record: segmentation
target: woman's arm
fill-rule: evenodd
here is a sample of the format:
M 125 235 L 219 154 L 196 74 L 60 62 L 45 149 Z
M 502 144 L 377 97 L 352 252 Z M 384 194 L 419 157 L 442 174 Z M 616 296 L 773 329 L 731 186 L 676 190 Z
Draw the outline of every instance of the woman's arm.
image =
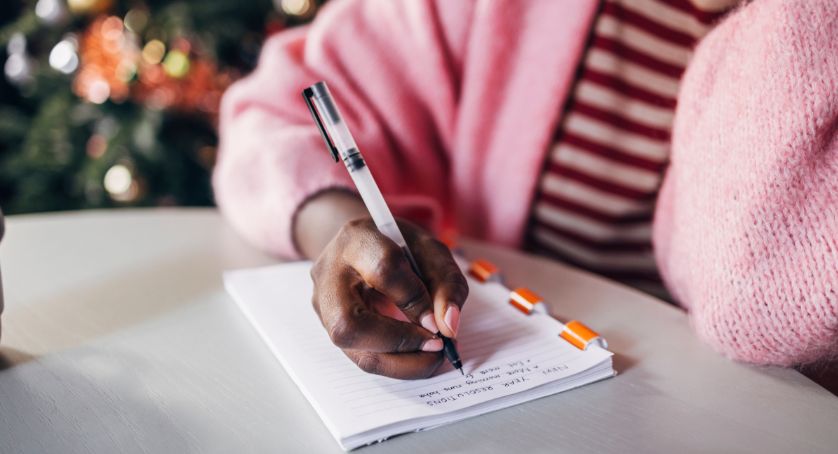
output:
M 750 362 L 789 366 L 834 359 L 838 351 L 838 6 L 831 0 L 755 0 L 719 25 L 700 45 L 683 81 L 673 134 L 672 160 L 661 191 L 654 226 L 656 257 L 665 280 L 676 299 L 690 310 L 691 320 L 700 337 L 729 357 Z
M 377 230 L 356 195 L 344 165 L 333 163 L 301 97 L 302 89 L 320 80 L 326 80 L 381 189 L 396 214 L 405 207 L 405 200 L 424 200 L 425 211 L 439 210 L 447 192 L 447 151 L 452 139 L 461 64 L 472 7 L 472 2 L 409 2 L 345 0 L 330 2 L 310 27 L 282 34 L 266 43 L 256 72 L 229 90 L 222 106 L 221 154 L 214 176 L 217 202 L 232 224 L 250 241 L 276 254 L 316 258 L 311 273 L 314 284 L 312 304 L 332 341 L 364 371 L 401 378 L 428 377 L 442 363 L 442 340 L 435 336 L 438 331 L 455 338 L 460 311 L 469 290 L 449 250 L 425 231 L 409 223 L 399 222 L 422 277 L 414 273 L 402 250 Z
M 277 35 L 266 42 L 256 71 L 227 91 L 222 104 L 220 157 L 213 176 L 217 203 L 232 225 L 251 242 L 275 254 L 291 257 L 300 255 L 292 240 L 292 223 L 298 208 L 311 196 L 329 189 L 353 190 L 345 168 L 332 162 L 300 94 L 302 89 L 319 80 L 327 81 L 386 198 L 398 215 L 401 195 L 411 194 L 426 211 L 438 211 L 437 201 L 445 199 L 447 175 L 446 151 L 452 139 L 461 64 L 473 2 L 394 2 L 387 0 L 337 0 L 326 5 L 312 25 Z

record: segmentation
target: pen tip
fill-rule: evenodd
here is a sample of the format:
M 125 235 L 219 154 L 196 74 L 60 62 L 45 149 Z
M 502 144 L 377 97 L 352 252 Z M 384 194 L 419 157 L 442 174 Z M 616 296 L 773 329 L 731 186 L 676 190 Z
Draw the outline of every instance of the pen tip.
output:
M 462 373 L 460 374 L 464 376 L 464 372 L 462 368 L 457 369 Z

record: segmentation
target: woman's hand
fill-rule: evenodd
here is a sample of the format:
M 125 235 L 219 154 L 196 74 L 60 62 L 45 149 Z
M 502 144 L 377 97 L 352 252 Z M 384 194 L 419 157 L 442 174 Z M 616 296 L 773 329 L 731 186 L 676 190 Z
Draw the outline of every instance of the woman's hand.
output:
M 400 228 L 417 263 L 423 280 L 413 271 L 403 251 L 392 241 L 379 232 L 370 218 L 361 218 L 345 224 L 325 247 L 311 270 L 314 286 L 313 305 L 332 341 L 364 371 L 404 379 L 429 377 L 443 361 L 442 340 L 435 336 L 438 328 L 447 337 L 456 337 L 460 310 L 468 294 L 467 283 L 447 247 L 413 224 L 399 220 Z

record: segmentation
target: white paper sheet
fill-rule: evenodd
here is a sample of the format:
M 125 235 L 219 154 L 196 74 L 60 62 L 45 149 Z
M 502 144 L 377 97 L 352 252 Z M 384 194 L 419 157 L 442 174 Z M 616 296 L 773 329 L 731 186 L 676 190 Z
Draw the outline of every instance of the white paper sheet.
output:
M 465 378 L 446 364 L 436 376 L 423 380 L 404 381 L 368 374 L 362 371 L 332 344 L 311 306 L 312 284 L 308 274 L 310 263 L 300 262 L 256 269 L 225 272 L 225 285 L 237 303 L 318 413 L 332 434 L 346 450 L 400 433 L 428 428 L 495 410 L 612 376 L 611 353 L 594 345 L 582 352 L 557 336 L 563 325 L 545 315 L 526 316 L 508 305 L 509 290 L 498 283 L 480 283 L 469 279 L 470 295 L 461 315 L 458 349 L 464 364 Z

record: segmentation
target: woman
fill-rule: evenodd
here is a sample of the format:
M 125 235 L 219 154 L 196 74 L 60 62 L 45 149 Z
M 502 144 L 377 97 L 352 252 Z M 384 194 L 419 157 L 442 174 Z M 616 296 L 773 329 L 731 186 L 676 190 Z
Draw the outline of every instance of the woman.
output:
M 219 207 L 251 242 L 281 256 L 314 258 L 315 308 L 336 344 L 365 371 L 403 378 L 428 376 L 442 362 L 435 330 L 454 338 L 467 288 L 449 253 L 422 228 L 406 223 L 403 228 L 427 280 L 419 282 L 396 247 L 374 229 L 343 168 L 331 163 L 299 94 L 314 81 L 327 80 L 389 203 L 398 215 L 425 224 L 433 233 L 452 228 L 465 235 L 545 253 L 654 292 L 660 275 L 675 301 L 689 310 L 697 335 L 727 356 L 749 362 L 790 366 L 824 362 L 838 353 L 838 155 L 836 133 L 838 113 L 838 11 L 830 0 L 758 0 L 738 6 L 731 1 L 639 0 L 409 2 L 331 1 L 310 27 L 281 34 L 267 41 L 257 71 L 228 91 L 223 104 L 221 155 L 214 179 Z M 382 316 L 368 308 L 382 294 L 401 308 L 410 324 Z

